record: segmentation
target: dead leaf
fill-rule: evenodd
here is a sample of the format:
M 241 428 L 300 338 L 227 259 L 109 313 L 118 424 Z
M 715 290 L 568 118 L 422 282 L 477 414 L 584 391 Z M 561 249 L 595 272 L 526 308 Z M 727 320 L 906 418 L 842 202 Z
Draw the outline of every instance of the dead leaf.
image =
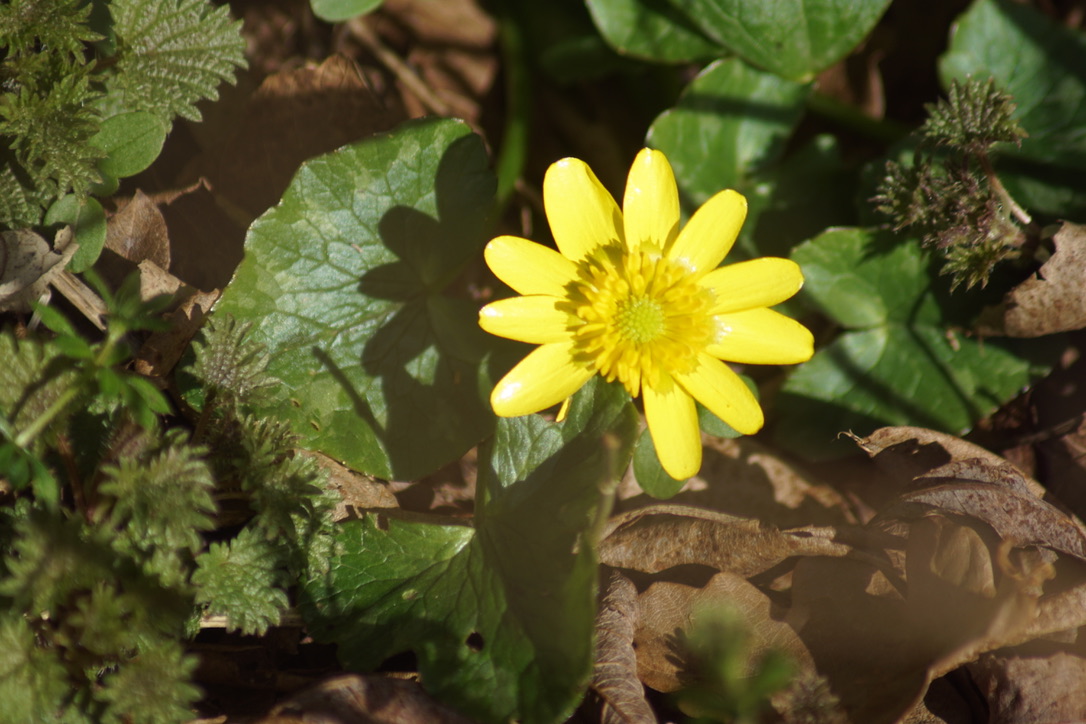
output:
M 347 674 L 336 676 L 293 696 L 287 701 L 279 705 L 266 717 L 260 720 L 258 724 L 472 724 L 471 720 L 435 701 L 416 682 L 385 677 Z
M 1083 721 L 1086 716 L 1086 659 L 1076 653 L 1058 649 L 1054 651 L 1017 651 L 988 654 L 968 667 L 974 681 L 988 701 L 989 714 L 987 721 L 991 724 L 1052 724 Z
M 37 302 L 47 292 L 51 279 L 61 273 L 78 248 L 69 230 L 66 236 L 58 235 L 58 240 L 67 239 L 67 244 L 54 249 L 39 235 L 29 230 L 13 230 L 0 233 L 0 311 L 30 312 L 32 303 Z
M 646 685 L 663 692 L 675 691 L 684 685 L 688 667 L 685 657 L 683 638 L 699 609 L 731 606 L 740 613 L 750 632 L 752 660 L 770 649 L 784 650 L 802 669 L 810 669 L 812 661 L 806 648 L 790 626 L 775 617 L 769 597 L 739 575 L 723 572 L 715 575 L 702 588 L 666 581 L 654 582 L 638 597 L 640 616 L 635 639 L 639 676 Z
M 170 269 L 170 242 L 166 223 L 155 201 L 138 189 L 131 198 L 108 220 L 105 246 L 125 259 L 137 265 L 144 260 L 149 260 L 155 263 L 160 270 Z
M 657 720 L 645 697 L 642 685 L 638 678 L 637 657 L 633 646 L 639 615 L 637 591 L 633 583 L 617 571 L 612 571 L 595 620 L 596 642 L 595 665 L 591 688 L 603 701 L 602 724 L 654 724 Z
M 1055 252 L 1042 266 L 1035 276 L 1023 282 L 1009 292 L 1000 305 L 986 309 L 980 318 L 980 329 L 984 334 L 1031 338 L 1086 327 L 1086 226 L 1065 222 L 1053 238 Z
M 651 573 L 656 573 L 681 565 L 702 565 L 748 577 L 769 570 L 789 557 L 801 555 L 848 555 L 852 546 L 833 540 L 832 536 L 811 535 L 811 530 L 784 532 L 755 520 L 680 505 L 659 505 L 627 512 L 613 517 L 606 529 L 599 549 L 600 561 L 610 566 Z
M 145 376 L 165 380 L 189 345 L 193 337 L 202 326 L 213 305 L 218 299 L 220 292 L 216 291 L 209 293 L 198 291 L 182 301 L 178 308 L 166 315 L 168 326 L 165 330 L 153 332 L 138 350 L 134 364 L 135 372 Z
M 330 487 L 340 493 L 333 516 L 336 521 L 356 517 L 359 511 L 381 508 L 398 508 L 399 504 L 387 483 L 350 469 L 321 452 L 297 449 L 295 453 L 313 459 L 317 465 L 328 473 Z

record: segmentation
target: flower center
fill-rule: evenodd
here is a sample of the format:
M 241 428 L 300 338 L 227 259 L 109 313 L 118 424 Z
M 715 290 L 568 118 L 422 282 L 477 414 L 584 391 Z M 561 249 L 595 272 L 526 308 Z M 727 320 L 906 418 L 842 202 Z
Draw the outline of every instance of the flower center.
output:
M 664 258 L 655 250 L 629 252 L 619 246 L 606 246 L 578 263 L 578 278 L 567 287 L 568 299 L 562 306 L 570 315 L 569 329 L 573 338 L 575 360 L 593 367 L 608 380 L 618 379 L 634 397 L 640 394 L 642 384 L 658 384 L 663 373 L 688 372 L 697 364 L 697 356 L 716 336 L 716 321 L 709 313 L 713 300 L 710 292 L 696 283 L 688 267 Z

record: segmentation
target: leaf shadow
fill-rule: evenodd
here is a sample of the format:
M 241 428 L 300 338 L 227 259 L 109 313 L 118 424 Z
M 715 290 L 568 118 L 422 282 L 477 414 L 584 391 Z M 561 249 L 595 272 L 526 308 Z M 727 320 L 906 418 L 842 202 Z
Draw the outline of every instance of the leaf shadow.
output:
M 414 480 L 457 458 L 492 430 L 493 414 L 485 405 L 477 371 L 486 349 L 486 337 L 477 324 L 474 304 L 442 295 L 442 291 L 468 261 L 481 250 L 485 219 L 478 208 L 482 190 L 478 184 L 486 165 L 476 136 L 466 135 L 451 143 L 440 158 L 433 184 L 437 218 L 409 206 L 395 206 L 384 212 L 376 227 L 382 243 L 397 259 L 363 272 L 356 290 L 366 297 L 392 302 L 388 313 L 365 342 L 358 361 L 366 375 L 379 385 L 379 390 L 361 390 L 324 354 L 314 353 L 352 401 L 355 411 L 369 426 L 388 461 L 388 474 L 398 480 Z

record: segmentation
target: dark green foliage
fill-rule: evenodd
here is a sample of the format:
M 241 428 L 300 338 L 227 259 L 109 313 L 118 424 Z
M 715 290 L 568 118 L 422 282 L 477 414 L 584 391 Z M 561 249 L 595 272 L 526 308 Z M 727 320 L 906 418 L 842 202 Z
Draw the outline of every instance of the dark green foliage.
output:
M 1000 142 L 1019 143 L 1027 134 L 1013 117 L 1015 109 L 1012 97 L 997 87 L 994 79 L 989 78 L 986 83 L 972 80 L 962 84 L 956 80 L 952 81 L 945 101 L 925 106 L 930 116 L 919 130 L 920 134 L 930 142 L 976 154 L 985 152 L 993 145 Z
M 193 575 L 193 582 L 197 587 L 197 603 L 206 605 L 208 614 L 227 616 L 229 630 L 240 630 L 243 634 L 264 633 L 269 626 L 277 624 L 288 602 L 277 563 L 280 556 L 275 543 L 259 535 L 255 528 L 247 528 L 227 543 L 215 543 L 198 561 L 198 568 Z
M 118 532 L 115 546 L 143 562 L 145 569 L 158 574 L 165 585 L 180 585 L 187 579 L 187 566 L 203 544 L 200 533 L 213 528 L 215 507 L 211 494 L 213 483 L 210 470 L 202 458 L 205 451 L 193 446 L 167 445 L 142 459 L 128 457 L 104 468 L 105 479 L 98 491 L 107 498 L 104 522 Z
M 196 357 L 193 374 L 202 381 L 204 389 L 210 394 L 221 398 L 219 402 L 251 398 L 275 382 L 266 372 L 269 356 L 264 345 L 252 341 L 248 336 L 252 327 L 252 323 L 238 324 L 233 317 L 220 315 L 209 321 L 203 331 L 203 338 L 194 342 L 193 347 Z
M 920 141 L 911 165 L 889 161 L 875 201 L 879 210 L 889 217 L 896 231 L 907 230 L 919 236 L 924 245 L 936 249 L 944 258 L 943 273 L 952 276 L 952 286 L 985 286 L 994 267 L 1001 261 L 1016 258 L 1027 236 L 1021 225 L 1029 224 L 1028 217 L 1009 196 L 992 169 L 989 154 L 994 144 L 1019 141 L 1026 134 L 1013 118 L 1014 106 L 1010 98 L 989 81 L 952 82 L 947 100 L 928 106 L 929 119 L 919 130 Z
M 13 0 L 0 7 L 0 227 L 17 228 L 42 224 L 43 214 L 55 201 L 71 193 L 82 200 L 103 178 L 98 165 L 107 154 L 94 143 L 103 120 L 124 112 L 142 110 L 154 113 L 164 125 L 171 124 L 177 115 L 198 121 L 197 101 L 216 97 L 218 84 L 232 79 L 234 70 L 244 64 L 240 24 L 229 20 L 227 7 L 216 7 L 206 0 L 114 0 L 109 6 L 108 43 L 93 45 L 104 38 L 89 27 L 92 4 L 81 0 Z

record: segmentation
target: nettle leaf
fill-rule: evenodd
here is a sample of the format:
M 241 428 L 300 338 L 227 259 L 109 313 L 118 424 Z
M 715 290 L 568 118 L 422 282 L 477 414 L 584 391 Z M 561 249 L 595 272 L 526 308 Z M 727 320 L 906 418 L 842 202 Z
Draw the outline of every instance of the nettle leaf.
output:
M 244 66 L 244 41 L 240 34 L 241 21 L 231 21 L 227 5 L 216 7 L 206 0 L 113 0 L 110 4 L 117 50 L 115 70 L 106 79 L 107 97 L 101 105 L 113 111 L 105 114 L 109 116 L 121 111 L 150 111 L 167 125 L 177 116 L 199 121 L 201 115 L 195 104 L 202 99 L 217 99 L 219 83 L 233 80 L 235 70 Z
M 369 670 L 393 654 L 414 650 L 424 686 L 432 693 L 477 720 L 539 722 L 564 721 L 579 701 L 591 675 L 596 568 L 594 541 L 590 540 L 600 496 L 600 484 L 622 473 L 629 456 L 628 444 L 636 432 L 637 415 L 622 388 L 595 379 L 575 395 L 568 418 L 560 424 L 535 416 L 499 420 L 495 437 L 481 449 L 478 485 L 484 486 L 484 503 L 476 512 L 475 525 L 439 524 L 374 515 L 342 525 L 338 535 L 341 552 L 333 561 L 329 578 L 309 583 L 301 604 L 310 632 L 323 641 L 334 641 L 347 668 Z
M 806 281 L 802 294 L 846 331 L 788 377 L 777 402 L 778 438 L 782 443 L 815 459 L 849 452 L 849 443 L 833 444 L 839 433 L 852 430 L 861 435 L 886 425 L 916 425 L 960 434 L 1001 405 L 1045 371 L 1045 351 L 998 339 L 981 340 L 950 330 L 932 288 L 941 286 L 929 258 L 914 239 L 901 244 L 863 228 L 832 229 L 796 248 L 791 257 L 802 266 Z
M 386 478 L 415 479 L 458 457 L 492 430 L 493 417 L 485 397 L 490 388 L 481 361 L 491 343 L 478 327 L 476 305 L 440 294 L 467 261 L 477 255 L 485 242 L 484 227 L 496 184 L 481 140 L 461 121 L 432 119 L 408 123 L 388 134 L 356 143 L 304 164 L 279 204 L 252 225 L 246 243 L 246 256 L 215 310 L 253 324 L 250 338 L 270 353 L 267 373 L 279 380 L 279 398 L 254 405 L 257 413 L 288 420 L 307 448 L 320 450 L 360 470 Z
M 710 39 L 731 50 L 748 62 L 786 78 L 797 80 L 808 80 L 846 55 L 867 36 L 889 5 L 891 0 L 853 0 L 847 3 L 836 0 L 762 0 L 756 3 L 745 0 L 666 0 L 696 22 L 698 29 Z
M 596 25 L 604 39 L 621 54 L 657 62 L 678 63 L 726 55 L 729 51 L 703 34 L 694 21 L 678 8 L 668 4 L 665 0 L 587 0 L 586 4 Z
M 1000 88 L 1011 95 L 1018 109 L 1015 115 L 1028 134 L 1019 147 L 1003 146 L 997 162 L 1001 179 L 1018 201 L 1033 210 L 1057 215 L 1086 214 L 1086 90 L 1086 38 L 1081 33 L 1058 24 L 1031 7 L 1004 0 L 980 0 L 958 19 L 948 52 L 940 60 L 940 74 L 946 86 L 953 80 L 994 78 Z
M 196 589 L 196 604 L 206 605 L 208 614 L 226 616 L 228 630 L 239 630 L 244 634 L 263 634 L 270 626 L 278 624 L 288 602 L 285 591 L 275 586 L 281 577 L 278 565 L 277 544 L 261 536 L 252 528 L 245 528 L 233 540 L 214 544 L 196 559 L 197 569 L 192 576 L 192 582 Z
M 6 331 L 0 335 L 0 359 L 3 363 L 0 367 L 0 414 L 13 432 L 18 432 L 34 424 L 76 381 L 76 373 L 63 357 L 55 343 L 43 342 L 33 339 L 17 339 L 13 333 Z M 54 420 L 57 426 L 67 419 L 67 414 L 62 414 Z

